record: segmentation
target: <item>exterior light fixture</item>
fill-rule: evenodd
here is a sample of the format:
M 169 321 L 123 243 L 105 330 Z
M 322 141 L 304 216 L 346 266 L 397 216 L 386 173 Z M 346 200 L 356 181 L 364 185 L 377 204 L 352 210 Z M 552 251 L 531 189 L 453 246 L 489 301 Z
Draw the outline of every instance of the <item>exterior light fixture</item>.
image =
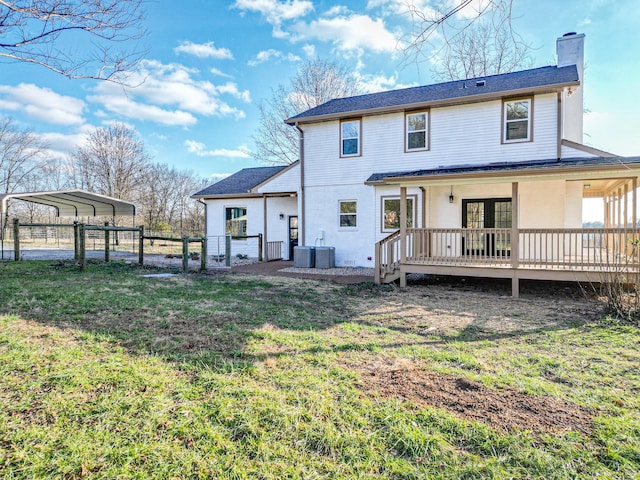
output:
M 285 213 L 280 213 L 279 216 L 280 220 L 284 220 L 285 215 L 283 214 Z
M 588 190 L 588 188 L 589 190 L 591 185 L 589 184 L 584 184 L 584 189 Z
M 448 198 L 449 198 L 449 202 L 450 204 L 454 203 L 454 196 L 452 190 L 452 185 L 451 188 L 450 194 Z

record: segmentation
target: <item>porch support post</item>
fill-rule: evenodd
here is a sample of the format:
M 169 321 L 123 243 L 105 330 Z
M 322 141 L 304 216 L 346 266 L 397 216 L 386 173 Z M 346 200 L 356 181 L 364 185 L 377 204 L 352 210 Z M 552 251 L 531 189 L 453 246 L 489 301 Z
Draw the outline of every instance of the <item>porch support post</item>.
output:
M 637 187 L 638 189 L 637 181 L 637 177 L 632 178 L 632 220 L 633 222 L 632 227 L 635 231 L 637 227 Z
M 518 276 L 519 260 L 519 198 L 519 186 L 518 182 L 512 182 L 512 216 L 511 239 L 511 259 L 513 272 L 512 273 L 512 297 L 517 298 L 519 295 L 519 280 Z
M 263 193 L 263 229 L 264 251 L 263 257 L 267 262 L 270 260 L 268 256 L 268 251 L 267 247 L 268 239 L 267 231 L 268 227 L 267 200 L 267 195 Z
M 406 204 L 407 200 L 407 196 L 406 187 L 401 187 L 400 190 L 400 273 L 400 285 L 402 288 L 406 287 L 406 274 L 404 271 L 404 266 L 406 261 L 407 251 L 407 240 L 406 236 L 407 212 Z

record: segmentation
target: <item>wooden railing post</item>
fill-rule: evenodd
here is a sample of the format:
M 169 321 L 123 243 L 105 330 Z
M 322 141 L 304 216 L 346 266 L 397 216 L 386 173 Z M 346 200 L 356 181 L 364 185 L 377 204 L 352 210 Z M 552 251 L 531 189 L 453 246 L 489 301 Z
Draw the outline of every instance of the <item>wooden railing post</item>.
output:
M 232 266 L 231 265 L 231 250 L 232 252 L 231 245 L 231 237 L 232 236 L 228 235 L 226 236 L 225 237 L 225 265 L 228 267 Z
M 105 245 L 104 249 L 105 257 L 105 262 L 109 262 L 110 260 L 110 247 L 109 243 L 110 239 L 110 233 L 108 229 L 105 229 L 104 234 Z M 105 222 L 105 227 L 109 226 L 109 222 Z
M 139 228 L 139 265 L 143 267 L 144 261 L 144 227 L 142 224 Z
M 259 262 L 262 262 L 263 260 L 263 238 L 262 234 L 258 234 L 258 251 L 259 259 L 258 257 Z
M 381 275 L 380 271 L 381 267 L 381 256 L 380 252 L 381 246 L 381 242 L 377 242 L 375 245 L 374 256 L 374 282 L 379 285 L 381 282 Z
M 14 250 L 14 261 L 19 261 L 20 259 L 20 245 L 19 235 L 20 235 L 19 231 L 20 229 L 19 224 L 19 220 L 16 218 L 14 218 L 13 223 Z

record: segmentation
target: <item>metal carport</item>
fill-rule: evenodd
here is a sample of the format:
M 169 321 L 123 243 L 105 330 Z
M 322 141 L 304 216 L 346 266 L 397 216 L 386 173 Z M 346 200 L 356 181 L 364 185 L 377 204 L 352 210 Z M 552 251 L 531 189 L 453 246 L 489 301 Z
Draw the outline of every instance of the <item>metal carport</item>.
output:
M 0 233 L 1 249 L 4 257 L 4 225 L 6 221 L 8 203 L 13 199 L 21 200 L 48 206 L 55 208 L 58 217 L 67 216 L 76 218 L 86 216 L 130 216 L 135 217 L 136 212 L 135 205 L 130 202 L 82 190 L 65 190 L 61 191 L 35 192 L 0 194 Z

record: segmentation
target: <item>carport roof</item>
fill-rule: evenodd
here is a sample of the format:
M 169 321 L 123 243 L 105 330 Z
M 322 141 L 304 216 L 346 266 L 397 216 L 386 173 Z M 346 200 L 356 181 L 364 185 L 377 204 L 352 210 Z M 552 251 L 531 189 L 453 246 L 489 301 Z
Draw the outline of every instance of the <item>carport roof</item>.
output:
M 81 190 L 67 190 L 63 191 L 37 192 L 20 193 L 0 194 L 0 213 L 6 213 L 7 201 L 11 199 L 17 199 L 49 206 L 56 208 L 58 216 L 70 216 L 74 217 L 87 216 L 135 216 L 135 205 L 130 202 L 89 192 Z

